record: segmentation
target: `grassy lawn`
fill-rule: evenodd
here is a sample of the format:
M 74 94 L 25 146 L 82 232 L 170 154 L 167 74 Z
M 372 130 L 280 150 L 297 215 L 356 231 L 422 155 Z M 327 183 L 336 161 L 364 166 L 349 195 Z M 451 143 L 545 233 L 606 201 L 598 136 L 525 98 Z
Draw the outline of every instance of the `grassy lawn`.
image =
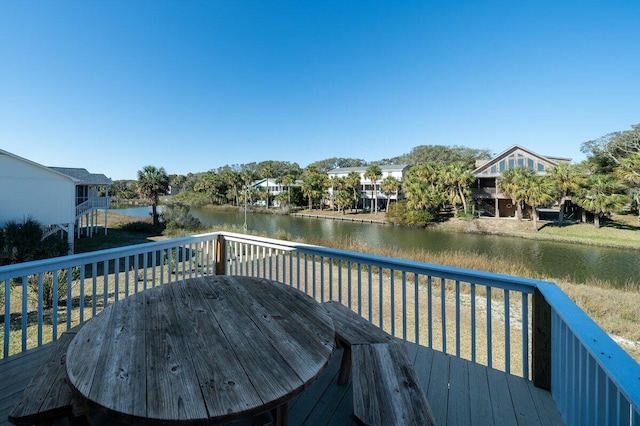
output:
M 539 234 L 543 236 L 550 236 L 557 240 L 566 241 L 605 246 L 640 249 L 640 227 L 635 216 L 614 216 L 613 220 L 605 222 L 600 228 L 596 228 L 591 224 L 585 223 L 573 224 L 561 227 L 552 225 L 547 225 L 540 230 Z
M 153 227 L 150 219 L 145 219 L 109 213 L 108 218 L 108 227 L 106 235 L 102 226 L 92 237 L 85 237 L 75 240 L 75 252 L 76 254 L 106 249 L 149 242 L 164 238 L 161 233 L 161 229 Z M 104 225 L 101 221 L 100 225 Z

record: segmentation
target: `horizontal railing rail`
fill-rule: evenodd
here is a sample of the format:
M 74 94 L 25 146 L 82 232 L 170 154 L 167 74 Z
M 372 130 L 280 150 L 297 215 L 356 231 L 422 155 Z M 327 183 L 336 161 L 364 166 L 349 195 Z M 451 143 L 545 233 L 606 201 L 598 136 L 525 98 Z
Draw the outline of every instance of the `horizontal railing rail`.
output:
M 0 267 L 0 302 L 3 313 L 3 358 L 56 339 L 62 331 L 97 314 L 108 304 L 150 287 L 189 277 L 211 274 L 245 275 L 277 280 L 299 289 L 319 301 L 338 300 L 375 324 L 397 337 L 533 380 L 537 386 L 550 390 L 565 421 L 570 424 L 621 424 L 640 425 L 640 367 L 554 284 L 526 278 L 462 269 L 240 234 L 222 232 L 174 239 L 15 265 Z

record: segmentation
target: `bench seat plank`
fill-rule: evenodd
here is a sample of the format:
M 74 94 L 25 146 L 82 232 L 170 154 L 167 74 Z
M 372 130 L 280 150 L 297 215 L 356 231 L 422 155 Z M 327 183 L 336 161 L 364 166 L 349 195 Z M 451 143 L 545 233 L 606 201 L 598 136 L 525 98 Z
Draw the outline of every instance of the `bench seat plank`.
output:
M 417 375 L 407 355 L 406 348 L 402 342 L 376 344 L 352 345 L 352 354 L 354 415 L 358 420 L 367 425 L 435 425 L 434 417 L 418 379 Z
M 343 345 L 349 346 L 360 344 L 383 343 L 394 341 L 393 337 L 380 328 L 365 319 L 347 307 L 338 302 L 332 301 L 322 303 L 329 312 L 330 316 L 334 322 L 337 340 Z
M 52 419 L 68 416 L 72 416 L 72 407 L 74 395 L 67 382 L 66 367 L 66 355 L 67 349 L 80 327 L 76 327 L 63 333 L 56 342 L 48 357 L 25 389 L 19 402 L 13 409 L 8 418 L 10 422 L 19 425 L 43 424 L 50 423 Z
M 334 324 L 336 339 L 337 343 L 344 348 L 341 366 L 337 381 L 338 385 L 342 385 L 346 384 L 349 378 L 351 370 L 351 346 L 359 344 L 384 343 L 393 342 L 393 337 L 380 328 L 371 323 L 347 307 L 338 302 L 333 301 L 323 302 L 323 305 L 328 312 Z

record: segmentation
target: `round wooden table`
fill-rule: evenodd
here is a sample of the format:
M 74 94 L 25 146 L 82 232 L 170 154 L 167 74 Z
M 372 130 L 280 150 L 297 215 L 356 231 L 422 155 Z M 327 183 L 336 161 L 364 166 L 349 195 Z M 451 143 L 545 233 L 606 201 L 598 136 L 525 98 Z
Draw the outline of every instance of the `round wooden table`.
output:
M 191 279 L 146 290 L 111 305 L 84 326 L 69 345 L 66 362 L 68 377 L 72 388 L 85 399 L 88 405 L 125 422 L 204 424 L 231 421 L 277 408 L 279 423 L 286 423 L 286 403 L 316 378 L 326 366 L 334 350 L 334 326 L 326 310 L 312 298 L 289 286 L 269 280 L 234 276 L 212 276 Z

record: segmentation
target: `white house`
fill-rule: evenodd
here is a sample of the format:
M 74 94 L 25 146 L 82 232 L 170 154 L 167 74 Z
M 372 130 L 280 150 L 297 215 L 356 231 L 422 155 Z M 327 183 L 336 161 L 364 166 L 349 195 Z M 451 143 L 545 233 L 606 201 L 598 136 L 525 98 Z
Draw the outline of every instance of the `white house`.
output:
M 73 251 L 74 229 L 80 235 L 82 228 L 91 236 L 97 226 L 97 215 L 99 210 L 105 209 L 105 225 L 106 223 L 106 211 L 109 206 L 108 188 L 113 182 L 103 174 L 92 174 L 84 169 L 47 167 L 0 149 L 0 229 L 9 220 L 21 221 L 29 217 L 41 223 L 45 228 L 45 236 L 60 231 L 65 231 L 71 248 Z M 106 188 L 106 196 L 99 196 L 99 188 Z
M 394 176 L 398 181 L 402 182 L 410 165 L 402 164 L 398 165 L 381 165 L 380 167 L 382 174 L 381 178 L 375 183 L 365 177 L 367 167 L 350 167 L 336 168 L 331 170 L 327 173 L 330 179 L 335 177 L 340 178 L 345 178 L 352 172 L 358 173 L 360 177 L 360 194 L 363 207 L 371 206 L 375 192 L 379 206 L 381 199 L 384 205 L 390 200 L 397 200 L 401 197 L 401 193 L 389 194 L 384 193 L 381 188 L 381 182 L 388 176 Z M 333 188 L 329 188 L 330 200 L 333 200 Z M 374 192 L 374 183 L 376 190 Z
M 269 202 L 269 206 L 280 207 L 280 202 L 274 198 L 281 193 L 286 192 L 290 189 L 290 187 L 277 182 L 275 178 L 265 178 L 251 182 L 250 188 L 260 193 L 265 194 L 265 196 L 268 191 Z M 266 199 L 262 200 L 257 200 L 256 204 L 266 206 Z M 296 186 L 300 186 L 300 181 L 296 181 L 291 187 Z

